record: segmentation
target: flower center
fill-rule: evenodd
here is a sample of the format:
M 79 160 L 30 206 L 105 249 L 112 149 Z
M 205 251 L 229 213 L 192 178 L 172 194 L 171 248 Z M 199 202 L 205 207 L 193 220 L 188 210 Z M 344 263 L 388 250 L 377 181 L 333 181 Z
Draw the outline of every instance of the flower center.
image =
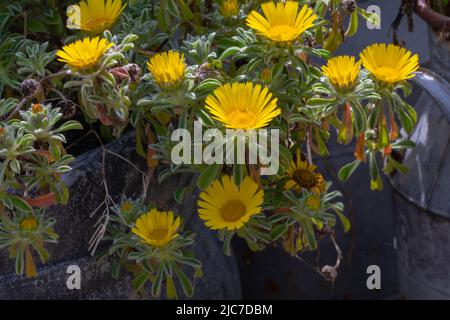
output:
M 380 80 L 385 81 L 389 81 L 398 77 L 398 75 L 399 71 L 397 69 L 387 66 L 381 66 L 377 68 L 376 68 L 375 72 L 374 72 Z
M 93 30 L 101 30 L 103 29 L 111 24 L 111 20 L 108 18 L 95 18 L 87 21 L 85 25 L 88 29 Z
M 168 234 L 168 230 L 163 228 L 159 228 L 157 229 L 152 230 L 154 231 L 149 232 L 149 238 L 156 241 L 160 241 L 166 238 Z
M 269 32 L 268 30 L 268 35 L 271 40 L 275 41 L 284 42 L 291 41 L 295 39 L 297 35 L 297 32 L 295 28 L 291 26 L 285 25 L 278 25 L 270 28 Z
M 31 217 L 32 218 L 26 218 L 21 221 L 20 225 L 20 229 L 24 231 L 33 231 L 37 228 L 38 224 L 37 220 L 35 218 Z
M 235 110 L 235 111 L 230 112 L 229 119 L 234 128 L 243 129 L 251 128 L 256 120 L 256 116 L 254 112 L 245 110 Z
M 235 222 L 237 221 L 245 215 L 246 209 L 246 208 L 242 202 L 237 200 L 232 200 L 225 203 L 225 204 L 221 209 L 221 215 L 223 219 L 227 222 Z
M 297 169 L 293 174 L 292 178 L 296 183 L 302 187 L 309 189 L 314 187 L 317 183 L 317 181 L 316 177 L 314 173 L 308 170 L 304 169 Z
M 127 201 L 122 204 L 121 209 L 122 212 L 126 212 L 126 213 L 130 211 L 131 210 L 133 206 L 131 202 Z

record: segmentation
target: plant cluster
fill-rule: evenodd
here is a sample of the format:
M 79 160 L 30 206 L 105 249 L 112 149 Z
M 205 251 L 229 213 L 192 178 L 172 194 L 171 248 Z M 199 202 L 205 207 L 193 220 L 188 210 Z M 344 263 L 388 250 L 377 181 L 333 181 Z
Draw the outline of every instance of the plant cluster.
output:
M 360 164 L 368 164 L 372 191 L 383 189 L 382 172 L 408 171 L 392 153 L 415 145 L 404 137 L 412 131 L 417 119 L 415 110 L 403 100 L 412 91 L 408 81 L 419 67 L 418 56 L 397 45 L 373 44 L 362 51 L 359 56 L 333 56 L 334 50 L 357 33 L 359 18 L 377 20 L 351 0 L 257 1 L 231 0 L 162 0 L 158 1 L 84 0 L 78 3 L 67 1 L 48 1 L 51 5 L 33 10 L 50 10 L 55 19 L 42 22 L 42 28 L 28 31 L 38 39 L 53 33 L 61 43 L 39 43 L 21 35 L 7 19 L 0 27 L 11 32 L 10 37 L 0 37 L 0 47 L 16 54 L 0 67 L 4 98 L 1 103 L 0 116 L 7 120 L 1 123 L 0 137 L 2 221 L 0 225 L 0 247 L 10 247 L 16 258 L 17 272 L 23 271 L 21 256 L 30 257 L 28 244 L 35 248 L 44 261 L 47 257 L 40 245 L 56 238 L 51 228 L 52 222 L 44 219 L 38 200 L 51 194 L 59 204 L 67 203 L 68 191 L 61 180 L 73 158 L 64 151 L 64 131 L 81 127 L 75 120 L 61 121 L 61 111 L 47 101 L 70 102 L 81 111 L 85 125 L 99 123 L 102 137 L 118 137 L 131 127 L 136 132 L 136 152 L 146 159 L 150 171 L 161 184 L 172 175 L 191 172 L 197 183 L 175 190 L 174 199 L 181 204 L 188 194 L 200 189 L 197 205 L 199 216 L 208 228 L 216 230 L 225 254 L 232 255 L 231 241 L 234 236 L 244 238 L 250 249 L 257 251 L 272 245 L 280 246 L 294 257 L 306 250 L 317 250 L 321 238 L 330 237 L 337 249 L 338 260 L 335 266 L 324 266 L 322 273 L 334 281 L 341 254 L 334 238 L 336 221 L 341 221 L 345 233 L 351 227 L 339 197 L 317 166 L 318 157 L 330 154 L 326 143 L 332 138 L 345 145 L 356 140 L 355 160 L 339 169 L 338 176 L 345 182 Z M 202 276 L 201 264 L 187 248 L 195 241 L 194 235 L 182 229 L 181 212 L 161 211 L 148 205 L 144 196 L 137 200 L 125 199 L 113 208 L 106 238 L 111 244 L 108 254 L 116 259 L 113 275 L 119 276 L 121 269 L 132 273 L 135 290 L 145 294 L 148 282 L 153 296 L 160 297 L 164 282 L 168 298 L 178 298 L 177 281 L 187 297 L 194 294 L 193 278 Z M 245 133 L 263 128 L 279 130 L 278 171 L 273 175 L 261 175 L 267 163 L 238 162 L 233 153 L 230 162 L 219 163 L 216 150 L 210 150 L 209 162 L 174 163 L 171 158 L 176 144 L 172 138 L 176 129 L 185 129 L 193 135 L 198 121 L 203 129 L 224 135 L 228 128 L 244 133 L 223 139 L 223 145 L 242 139 L 247 161 L 253 144 L 260 150 L 268 149 Z M 0 5 L 0 12 L 28 12 L 30 1 L 16 1 L 24 5 Z M 209 150 L 206 141 L 192 141 L 191 149 Z M 66 19 L 67 29 L 62 28 L 61 9 L 70 4 Z M 35 274 L 32 263 L 25 263 L 28 276 Z M 10 71 L 20 65 L 19 78 Z M 19 92 L 23 93 L 21 102 L 12 97 Z

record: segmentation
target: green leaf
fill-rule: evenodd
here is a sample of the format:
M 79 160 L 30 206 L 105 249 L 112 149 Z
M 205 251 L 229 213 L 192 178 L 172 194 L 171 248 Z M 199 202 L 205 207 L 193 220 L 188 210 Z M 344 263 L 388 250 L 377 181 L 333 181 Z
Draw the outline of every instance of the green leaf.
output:
M 166 294 L 167 298 L 172 299 L 177 299 L 178 297 L 176 287 L 172 277 L 168 276 L 166 278 Z
M 190 190 L 192 188 L 189 186 L 185 187 L 181 187 L 177 188 L 177 189 L 174 193 L 174 198 L 176 202 L 181 204 L 183 200 L 184 196 L 186 193 L 186 192 Z
M 241 50 L 241 48 L 237 47 L 230 47 L 223 51 L 219 58 L 219 60 L 223 61 L 224 60 L 229 57 L 235 54 Z
M 10 167 L 14 173 L 18 174 L 19 175 L 21 171 L 21 167 L 20 162 L 16 159 L 12 159 L 10 162 Z
M 184 20 L 188 21 L 193 19 L 194 17 L 194 15 L 189 7 L 185 2 L 184 0 L 178 0 L 179 6 L 179 7 L 181 10 L 182 15 Z
M 244 164 L 237 164 L 233 165 L 233 174 L 234 182 L 238 185 L 240 185 L 246 175 L 247 171 L 246 165 Z
M 33 210 L 31 206 L 24 200 L 20 197 L 11 195 L 8 195 L 8 199 L 10 200 L 14 207 L 22 211 L 27 213 L 31 213 Z
M 413 141 L 407 140 L 403 140 L 391 144 L 392 149 L 412 149 L 416 147 L 416 145 Z
M 162 263 L 159 268 L 154 281 L 153 282 L 151 290 L 151 293 L 153 297 L 159 297 L 161 294 L 162 282 L 164 273 L 164 269 L 162 265 Z
M 199 93 L 207 93 L 211 92 L 217 88 L 217 87 L 221 86 L 221 82 L 215 79 L 207 79 L 203 81 L 196 87 L 195 91 Z
M 399 116 L 402 126 L 406 132 L 406 133 L 410 134 L 413 131 L 414 127 L 414 121 L 411 117 L 409 113 L 408 113 L 403 110 L 397 110 L 397 115 Z
M 33 248 L 37 251 L 39 256 L 42 263 L 45 263 L 49 258 L 49 254 L 48 252 L 41 244 L 37 243 L 32 243 Z
M 337 210 L 335 210 L 336 215 L 337 215 L 341 222 L 344 229 L 344 233 L 346 233 L 350 230 L 351 226 L 351 224 L 348 218 L 343 214 Z
M 158 17 L 158 27 L 161 31 L 165 32 L 169 30 L 169 24 L 170 26 L 168 13 L 167 6 L 168 8 L 167 0 L 161 0 L 160 3 L 160 7 Z
M 132 284 L 133 287 L 135 291 L 140 291 L 148 280 L 148 276 L 146 272 L 145 271 L 143 272 L 133 279 Z
M 358 13 L 356 9 L 355 11 L 353 11 L 350 17 L 350 21 L 347 29 L 345 33 L 346 38 L 347 37 L 350 37 L 356 34 L 358 29 Z
M 23 274 L 24 270 L 24 247 L 23 245 L 19 245 L 16 252 L 15 267 L 16 274 L 21 275 Z
M 27 30 L 33 33 L 42 33 L 47 32 L 47 29 L 45 25 L 38 19 L 33 17 L 29 17 L 27 23 Z
M 175 273 L 180 281 L 183 291 L 187 297 L 192 297 L 194 293 L 194 289 L 191 282 L 190 281 L 185 274 L 179 267 L 176 263 L 173 263 L 172 266 Z
M 53 132 L 57 133 L 70 130 L 82 130 L 83 128 L 83 126 L 78 121 L 72 120 L 70 120 L 66 122 Z
M 234 233 L 232 232 L 227 232 L 224 234 L 223 245 L 223 251 L 227 256 L 231 256 L 231 240 L 233 237 Z
M 339 171 L 338 175 L 340 180 L 344 182 L 346 182 L 354 171 L 355 171 L 361 162 L 362 161 L 356 160 L 343 166 Z
M 311 98 L 310 100 L 309 98 L 307 105 L 311 107 L 317 107 L 324 106 L 336 103 L 336 99 L 334 98 Z
M 212 164 L 204 169 L 201 173 L 197 181 L 197 185 L 200 189 L 204 190 L 209 187 L 211 183 L 215 180 L 221 168 L 221 165 L 217 164 Z
M 308 218 L 304 218 L 303 220 L 302 218 L 302 224 L 304 228 L 303 228 L 305 232 L 306 238 L 308 242 L 309 246 L 311 250 L 316 250 L 317 248 L 317 242 L 315 237 L 314 232 L 313 226 L 311 222 Z
M 271 239 L 273 241 L 275 241 L 281 237 L 287 230 L 287 226 L 284 224 L 280 224 L 273 228 L 270 233 Z

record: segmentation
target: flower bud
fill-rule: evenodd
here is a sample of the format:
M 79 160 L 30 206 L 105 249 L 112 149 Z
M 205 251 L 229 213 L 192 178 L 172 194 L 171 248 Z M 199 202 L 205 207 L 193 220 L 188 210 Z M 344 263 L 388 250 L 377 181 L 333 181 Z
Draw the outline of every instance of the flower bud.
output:
M 130 78 L 130 82 L 135 83 L 140 82 L 141 77 L 142 75 L 142 71 L 139 65 L 132 63 L 131 63 L 124 66 L 125 70 L 127 70 L 128 73 Z
M 306 207 L 311 210 L 315 211 L 319 209 L 321 206 L 321 202 L 320 198 L 316 195 L 311 195 L 309 196 L 308 196 L 305 202 Z
M 133 64 L 131 63 L 124 66 L 114 68 L 109 71 L 115 78 L 119 83 L 128 79 L 130 83 L 134 83 L 139 82 L 142 74 L 142 70 L 137 64 Z
M 40 101 L 43 100 L 43 90 L 42 86 L 39 82 L 34 79 L 27 79 L 22 82 L 20 86 L 20 91 L 23 97 L 25 98 L 32 99 L 36 99 Z
M 60 112 L 63 114 L 63 118 L 65 119 L 69 119 L 73 117 L 76 113 L 76 108 L 75 103 L 70 100 L 66 100 L 68 99 L 58 102 L 57 107 L 60 108 Z
M 229 17 L 236 16 L 239 12 L 239 5 L 237 0 L 223 0 L 220 9 L 221 15 L 227 18 Z
M 20 230 L 25 231 L 35 231 L 38 225 L 38 221 L 33 217 L 23 219 L 20 223 Z
M 356 10 L 357 6 L 357 5 L 355 0 L 342 0 L 341 4 L 341 8 L 342 10 L 345 14 L 350 15 Z
M 36 114 L 40 113 L 44 110 L 42 106 L 40 105 L 42 104 L 36 103 L 32 105 L 31 109 L 32 113 Z

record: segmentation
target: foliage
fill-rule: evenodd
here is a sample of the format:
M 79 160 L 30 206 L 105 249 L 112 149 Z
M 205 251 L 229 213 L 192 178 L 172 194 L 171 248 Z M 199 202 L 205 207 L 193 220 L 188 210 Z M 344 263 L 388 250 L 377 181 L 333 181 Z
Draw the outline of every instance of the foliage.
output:
M 357 62 L 355 58 L 334 59 L 333 54 L 339 46 L 357 33 L 359 19 L 377 19 L 351 0 L 321 0 L 291 1 L 286 4 L 278 1 L 269 9 L 287 17 L 303 10 L 311 18 L 302 25 L 294 24 L 279 25 L 264 16 L 271 29 L 249 28 L 248 17 L 262 15 L 261 6 L 272 6 L 260 1 L 163 0 L 157 1 L 130 0 L 118 20 L 102 33 L 103 48 L 92 38 L 94 34 L 75 28 L 65 29 L 65 8 L 75 2 L 50 0 L 33 6 L 29 0 L 0 5 L 0 84 L 0 116 L 3 120 L 0 126 L 0 214 L 4 218 L 0 224 L 0 247 L 12 247 L 15 254 L 18 274 L 23 272 L 23 253 L 27 257 L 28 243 L 39 252 L 43 261 L 48 259 L 40 246 L 57 239 L 42 211 L 35 208 L 68 203 L 69 191 L 60 176 L 69 171 L 73 157 L 65 153 L 66 131 L 83 127 L 78 121 L 66 119 L 52 101 L 70 102 L 81 110 L 85 127 L 99 122 L 102 137 L 120 137 L 125 130 L 132 129 L 136 131 L 136 152 L 147 160 L 150 175 L 156 174 L 157 181 L 162 184 L 171 176 L 185 172 L 195 173 L 198 181 L 194 185 L 178 188 L 173 197 L 180 203 L 199 188 L 206 199 L 220 198 L 225 219 L 238 219 L 243 225 L 221 222 L 204 224 L 217 231 L 226 254 L 232 254 L 231 239 L 235 236 L 244 238 L 251 250 L 263 250 L 269 245 L 279 245 L 294 257 L 306 250 L 315 251 L 324 237 L 334 238 L 337 219 L 346 233 L 351 228 L 338 193 L 314 164 L 316 157 L 330 154 L 327 144 L 334 137 L 340 145 L 356 141 L 355 160 L 339 169 L 338 177 L 345 182 L 361 164 L 368 164 L 372 190 L 382 190 L 382 171 L 388 174 L 396 170 L 406 174 L 407 169 L 393 155 L 393 150 L 415 147 L 407 138 L 417 120 L 415 110 L 403 100 L 412 90 L 407 80 L 417 68 L 416 56 L 401 50 L 409 64 L 404 77 L 394 82 L 385 81 L 365 63 Z M 137 200 L 124 199 L 120 205 L 113 205 L 106 239 L 111 245 L 108 253 L 115 261 L 113 273 L 117 278 L 123 269 L 132 274 L 134 289 L 144 296 L 148 287 L 153 296 L 160 297 L 165 282 L 168 298 L 178 298 L 176 279 L 186 296 L 194 295 L 194 279 L 201 276 L 201 264 L 188 249 L 196 237 L 187 230 L 163 246 L 151 246 L 132 232 L 137 220 L 150 209 L 144 196 Z M 210 129 L 224 134 L 233 116 L 213 104 L 223 103 L 227 85 L 240 82 L 250 86 L 241 92 L 243 97 L 258 93 L 263 98 L 251 100 L 255 111 L 271 106 L 271 117 L 267 116 L 257 125 L 279 130 L 279 168 L 275 175 L 262 176 L 263 163 L 208 163 L 174 163 L 171 156 L 176 144 L 171 138 L 176 129 L 187 129 L 193 136 L 196 122 L 200 122 L 204 131 Z M 240 130 L 239 123 L 252 121 L 257 117 L 249 113 L 250 106 L 238 106 L 239 92 L 236 88 L 236 97 L 228 96 L 228 103 L 239 116 L 233 127 Z M 252 189 L 245 197 L 213 196 L 224 176 L 231 177 L 224 190 Z M 38 217 L 40 228 L 20 233 L 20 239 L 11 236 L 26 216 Z M 268 148 L 244 136 L 245 150 L 254 144 L 261 150 Z M 151 60 L 168 50 L 181 52 L 166 59 Z M 204 140 L 192 142 L 191 148 L 207 148 L 209 144 Z M 379 65 L 381 72 L 397 72 L 392 65 Z M 200 217 L 209 215 L 208 208 L 199 202 Z M 346 61 L 350 68 L 341 68 L 335 61 Z M 255 205 L 250 209 L 242 202 L 244 198 Z M 236 141 L 239 137 L 233 136 L 223 144 Z M 294 36 L 287 41 L 285 32 Z

